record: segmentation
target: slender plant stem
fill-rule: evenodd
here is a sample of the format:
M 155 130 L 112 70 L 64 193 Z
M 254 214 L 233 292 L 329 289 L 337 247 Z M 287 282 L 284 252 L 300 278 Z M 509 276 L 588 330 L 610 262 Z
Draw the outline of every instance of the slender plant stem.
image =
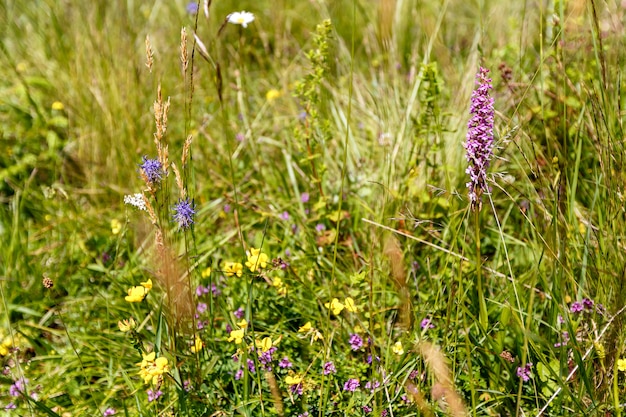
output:
M 476 259 L 476 280 L 477 294 L 479 306 L 479 323 L 482 330 L 486 332 L 488 328 L 488 316 L 484 294 L 483 284 L 481 252 L 480 235 L 480 210 L 476 209 L 474 212 L 475 216 L 475 237 Z

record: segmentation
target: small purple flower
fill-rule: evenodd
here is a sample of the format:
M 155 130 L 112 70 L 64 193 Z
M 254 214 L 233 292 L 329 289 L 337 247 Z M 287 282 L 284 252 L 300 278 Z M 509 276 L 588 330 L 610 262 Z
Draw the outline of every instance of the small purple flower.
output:
M 183 199 L 180 199 L 178 203 L 174 207 L 175 212 L 173 216 L 175 221 L 178 223 L 181 229 L 188 229 L 193 225 L 194 221 L 193 217 L 196 212 L 194 209 L 194 203 L 187 198 Z
M 211 291 L 213 297 L 216 297 L 220 295 L 221 294 L 221 290 L 214 282 L 213 284 L 212 282 L 210 291 Z
M 372 408 L 370 406 L 366 405 L 365 404 L 362 408 L 364 412 L 364 413 L 368 414 L 372 412 Z
M 570 308 L 570 312 L 573 313 L 578 313 L 583 311 L 583 305 L 581 302 L 575 301 L 577 302 L 573 302 Z
M 255 373 L 255 368 L 254 361 L 250 359 L 247 359 L 247 363 L 248 369 L 250 373 Z
M 231 325 L 227 323 L 226 326 L 225 331 L 226 329 L 226 333 L 230 334 L 231 330 L 232 332 L 232 327 Z
M 290 368 L 294 365 L 289 361 L 288 357 L 284 356 L 280 361 L 278 366 L 281 368 Z
M 586 311 L 592 311 L 594 306 L 594 301 L 590 299 L 586 298 L 585 297 L 582 301 L 583 306 Z
M 301 194 L 301 202 L 303 203 L 307 203 L 309 201 L 310 197 L 309 193 L 305 192 Z
M 144 163 L 140 164 L 140 168 L 144 174 L 150 185 L 154 185 L 162 180 L 164 174 L 163 169 L 161 163 L 156 159 L 150 159 L 146 157 L 148 156 L 143 156 L 143 162 Z
M 12 410 L 17 408 L 16 404 L 12 402 L 8 403 L 4 408 L 6 410 Z
M 560 324 L 564 324 L 565 322 L 565 320 L 562 315 L 559 314 L 557 317 L 557 323 Z
M 381 412 L 381 417 L 387 417 L 388 413 L 388 410 L 387 409 L 383 409 Z
M 372 380 L 374 381 L 368 381 L 365 385 L 365 389 L 367 389 L 373 392 L 379 387 L 380 387 L 380 382 L 376 380 Z
M 289 388 L 292 394 L 297 395 L 302 395 L 303 391 L 303 387 L 302 383 L 298 383 L 300 384 L 296 384 L 289 386 Z
M 417 370 L 412 370 L 409 375 L 409 379 L 413 380 L 417 378 L 419 375 L 419 371 Z
M 186 392 L 190 392 L 191 391 L 193 387 L 192 388 L 191 382 L 190 380 L 187 380 L 183 381 L 183 388 Z
M 425 330 L 426 329 L 430 329 L 435 327 L 433 323 L 432 325 L 432 320 L 429 318 L 425 318 L 421 321 L 420 325 L 421 329 Z
M 154 391 L 152 389 L 148 389 L 147 392 L 148 397 L 148 401 L 151 402 L 158 400 L 163 394 L 164 393 L 160 390 Z
M 489 166 L 493 151 L 494 99 L 488 94 L 492 88 L 491 80 L 488 76 L 489 70 L 481 66 L 476 76 L 476 87 L 472 94 L 470 110 L 471 118 L 468 124 L 468 129 L 464 146 L 466 150 L 466 158 L 469 164 L 466 173 L 470 176 L 470 180 L 467 184 L 472 209 L 481 209 L 481 197 L 484 192 L 489 192 L 486 177 L 487 170 Z
M 198 285 L 198 286 L 195 291 L 197 296 L 199 297 L 203 295 L 208 293 L 208 288 L 201 285 Z
M 225 204 L 223 208 L 224 213 L 229 213 L 231 210 L 231 208 L 230 204 Z
M 25 387 L 29 382 L 28 378 L 20 377 L 10 386 L 9 391 L 10 396 L 14 397 L 18 397 L 19 396 L 23 393 L 25 392 Z
M 271 367 L 269 366 L 273 359 L 272 354 L 278 349 L 275 347 L 271 347 L 271 348 L 264 352 L 260 350 L 257 350 L 258 357 L 259 361 L 263 366 L 265 370 L 271 370 Z
M 328 375 L 332 373 L 335 374 L 337 371 L 335 366 L 333 362 L 331 361 L 324 363 L 323 368 L 323 375 Z
M 343 387 L 344 391 L 354 392 L 355 391 L 359 388 L 360 384 L 359 380 L 351 378 L 346 381 Z
M 286 221 L 289 220 L 290 217 L 288 212 L 287 211 L 283 211 L 280 215 L 280 217 L 281 219 Z
M 236 372 L 235 376 L 235 380 L 239 380 L 243 377 L 244 373 L 245 372 L 241 369 L 240 369 Z
M 194 15 L 198 13 L 198 4 L 196 1 L 192 1 L 187 4 L 186 9 L 187 13 Z
M 350 337 L 349 342 L 353 351 L 356 351 L 360 349 L 363 345 L 363 341 L 361 337 L 357 334 L 352 334 Z
M 233 313 L 236 318 L 241 319 L 245 316 L 245 312 L 243 308 L 241 307 L 240 307 Z
M 242 133 L 237 133 L 236 138 L 237 141 L 239 142 L 243 142 L 245 139 L 245 135 Z
M 554 347 L 561 347 L 567 345 L 570 339 L 568 331 L 563 331 L 561 335 L 561 342 L 556 343 L 555 342 Z
M 103 417 L 105 417 L 112 416 L 116 414 L 116 410 L 110 407 L 103 412 Z
M 197 306 L 197 312 L 201 314 L 205 313 L 207 311 L 208 307 L 206 303 L 200 302 Z
M 320 233 L 326 229 L 326 226 L 324 224 L 320 223 L 318 224 L 317 224 L 315 228 L 318 233 Z
M 309 417 L 309 413 L 308 412 L 304 412 L 304 413 L 298 415 L 298 417 Z
M 531 369 L 533 365 L 530 361 L 523 367 L 518 367 L 516 372 L 517 376 L 523 380 L 525 382 L 526 382 L 530 379 L 531 375 Z

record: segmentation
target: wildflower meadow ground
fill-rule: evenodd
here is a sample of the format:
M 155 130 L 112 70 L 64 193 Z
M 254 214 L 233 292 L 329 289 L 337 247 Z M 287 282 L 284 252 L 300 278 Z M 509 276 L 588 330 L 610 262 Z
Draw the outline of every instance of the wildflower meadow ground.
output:
M 625 100 L 623 81 L 626 2 L 570 0 L 546 2 L 380 0 L 292 1 L 21 2 L 5 0 L 0 8 L 2 20 L 0 103 L 0 416 L 572 416 L 621 416 L 626 402 L 626 315 Z

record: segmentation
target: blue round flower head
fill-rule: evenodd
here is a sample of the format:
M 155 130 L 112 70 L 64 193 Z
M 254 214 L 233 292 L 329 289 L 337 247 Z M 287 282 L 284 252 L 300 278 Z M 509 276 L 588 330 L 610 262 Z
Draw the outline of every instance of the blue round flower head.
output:
M 193 203 L 187 198 L 181 199 L 174 205 L 174 213 L 173 217 L 176 222 L 178 222 L 180 229 L 188 229 L 194 222 L 193 215 L 194 217 L 195 212 Z
M 159 182 L 160 182 L 163 176 L 163 171 L 161 163 L 156 159 L 150 159 L 143 155 L 143 162 L 140 166 L 140 168 L 145 175 L 151 186 Z

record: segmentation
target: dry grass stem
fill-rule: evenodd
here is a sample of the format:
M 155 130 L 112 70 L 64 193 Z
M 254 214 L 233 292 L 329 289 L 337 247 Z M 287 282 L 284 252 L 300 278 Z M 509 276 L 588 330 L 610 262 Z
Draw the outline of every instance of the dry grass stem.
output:
M 185 141 L 183 148 L 181 161 L 183 167 L 185 166 L 189 158 L 190 151 L 190 147 L 193 139 L 192 135 L 189 135 Z
M 184 187 L 180 173 L 174 162 L 171 164 L 172 169 L 174 172 L 177 186 L 179 190 L 181 200 L 182 198 L 183 200 L 186 196 L 186 191 Z
M 421 342 L 417 347 L 419 352 L 424 359 L 424 361 L 435 379 L 431 394 L 433 399 L 439 401 L 443 408 L 447 406 L 450 415 L 454 417 L 464 417 L 468 415 L 462 399 L 455 389 L 451 372 L 445 357 L 439 348 L 432 344 L 427 342 Z
M 188 67 L 188 62 L 187 37 L 187 33 L 185 28 L 183 27 L 181 30 L 181 42 L 180 49 L 181 55 L 180 59 L 182 64 L 183 76 L 186 76 L 187 71 Z
M 398 240 L 394 236 L 390 236 L 385 239 L 383 253 L 389 259 L 391 270 L 391 277 L 397 289 L 400 298 L 399 315 L 400 319 L 399 324 L 403 329 L 408 330 L 412 328 L 413 315 L 411 314 L 412 308 L 407 281 L 407 274 L 404 266 L 403 253 Z
M 150 73 L 152 73 L 153 62 L 153 51 L 151 43 L 148 35 L 146 35 L 145 42 L 146 62 L 146 66 L 149 70 Z

